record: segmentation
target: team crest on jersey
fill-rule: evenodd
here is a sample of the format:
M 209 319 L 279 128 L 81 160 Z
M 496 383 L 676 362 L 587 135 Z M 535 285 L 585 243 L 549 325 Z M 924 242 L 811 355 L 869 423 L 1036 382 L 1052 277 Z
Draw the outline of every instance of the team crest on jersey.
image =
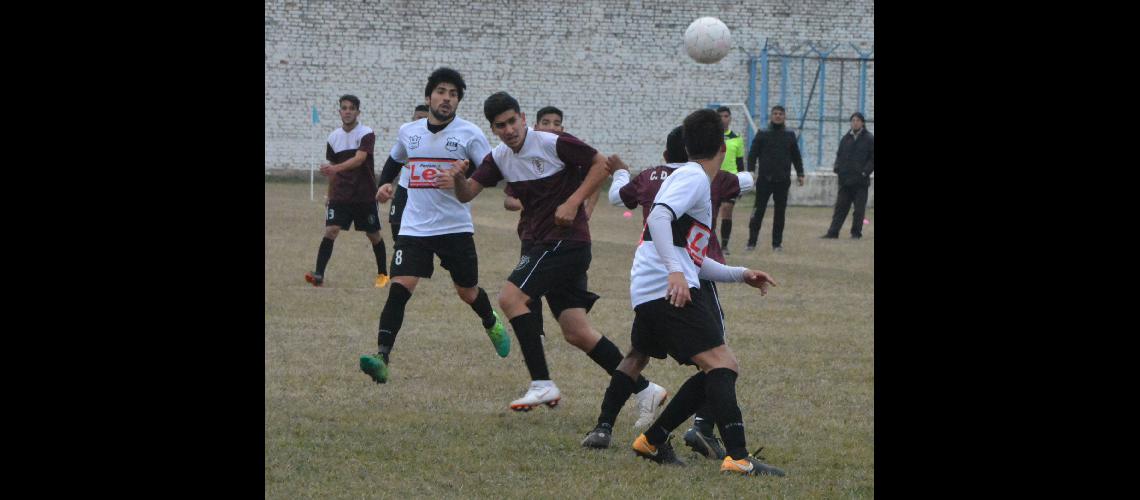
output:
M 448 137 L 445 147 L 448 151 L 455 152 L 458 148 L 458 139 L 453 137 Z
M 544 169 L 544 165 L 542 160 L 537 158 L 532 160 L 536 169 L 539 174 L 543 173 Z
M 408 149 L 415 149 L 419 147 L 420 143 L 420 136 L 416 135 L 408 137 Z
M 516 271 L 524 269 L 527 265 L 529 263 L 530 259 L 529 255 L 523 255 L 521 258 L 519 263 L 515 269 Z

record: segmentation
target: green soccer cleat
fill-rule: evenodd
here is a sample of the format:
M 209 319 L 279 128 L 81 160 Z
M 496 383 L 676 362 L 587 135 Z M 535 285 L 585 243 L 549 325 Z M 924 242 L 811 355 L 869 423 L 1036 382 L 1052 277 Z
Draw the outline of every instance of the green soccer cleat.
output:
M 377 355 L 365 355 L 360 358 L 360 369 L 365 373 L 371 377 L 374 382 L 379 384 L 386 383 L 389 374 L 387 365 L 381 357 Z
M 506 358 L 510 351 L 510 339 L 502 322 L 497 313 L 493 311 L 495 319 L 495 324 L 491 327 L 486 329 L 487 334 L 492 342 L 498 355 L 502 358 Z

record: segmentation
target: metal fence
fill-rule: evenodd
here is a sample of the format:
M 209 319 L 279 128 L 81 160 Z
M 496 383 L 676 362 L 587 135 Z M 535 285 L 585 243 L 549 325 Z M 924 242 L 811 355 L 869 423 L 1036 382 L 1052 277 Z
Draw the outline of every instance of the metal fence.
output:
M 749 52 L 749 91 L 746 105 L 752 117 L 756 117 L 755 127 L 768 127 L 770 108 L 777 104 L 785 107 L 787 128 L 796 131 L 806 170 L 814 170 L 821 167 L 829 170 L 839 141 L 849 128 L 849 117 L 857 110 L 865 116 L 868 130 L 873 132 L 874 118 L 874 68 L 873 47 L 865 51 L 857 45 L 836 43 L 821 47 L 811 42 L 802 42 L 784 51 L 777 42 L 766 42 L 757 55 Z M 756 132 L 751 124 L 747 124 L 746 145 L 750 146 Z

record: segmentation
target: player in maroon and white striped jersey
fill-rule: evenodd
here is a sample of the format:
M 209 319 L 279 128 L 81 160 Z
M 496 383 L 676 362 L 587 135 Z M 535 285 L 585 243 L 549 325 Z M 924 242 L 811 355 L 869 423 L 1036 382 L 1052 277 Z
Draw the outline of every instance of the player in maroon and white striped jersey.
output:
M 371 243 L 377 263 L 377 275 L 374 281 L 375 287 L 384 287 L 389 280 L 386 269 L 386 250 L 380 231 L 380 223 L 377 206 L 373 196 L 376 186 L 373 153 L 376 137 L 372 129 L 359 123 L 360 101 L 355 95 L 345 95 L 339 98 L 339 112 L 343 125 L 330 133 L 326 147 L 327 163 L 320 166 L 320 172 L 329 178 L 328 199 L 326 206 L 326 227 L 318 252 L 315 271 L 305 273 L 305 280 L 314 286 L 323 286 L 325 268 L 331 256 L 335 239 L 341 230 L 349 230 L 354 224 L 357 231 L 363 231 Z
M 620 349 L 590 325 L 585 315 L 599 297 L 587 289 L 587 272 L 592 258 L 590 233 L 583 203 L 609 173 L 605 156 L 573 136 L 533 130 L 529 128 L 516 100 L 502 91 L 489 97 L 484 104 L 484 111 L 493 132 L 503 142 L 486 157 L 469 180 L 458 171 L 436 181 L 441 189 L 454 189 L 456 198 L 462 202 L 469 202 L 486 187 L 505 179 L 528 215 L 524 230 L 533 240 L 500 292 L 500 306 L 511 321 L 531 379 L 530 387 L 524 396 L 510 403 L 511 410 L 526 411 L 543 404 L 553 407 L 561 400 L 560 391 L 551 379 L 540 338 L 542 330 L 539 318 L 527 305 L 533 298 L 544 296 L 559 322 L 566 340 L 583 351 L 609 374 L 616 368 L 622 357 Z M 630 384 L 641 387 L 632 392 L 647 390 L 660 405 L 665 400 L 665 390 L 642 378 Z

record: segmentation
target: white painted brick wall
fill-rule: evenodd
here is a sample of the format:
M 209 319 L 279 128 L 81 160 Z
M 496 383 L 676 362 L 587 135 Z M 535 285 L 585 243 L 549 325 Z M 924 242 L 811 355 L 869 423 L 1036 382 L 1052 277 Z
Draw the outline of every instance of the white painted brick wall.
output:
M 493 146 L 498 144 L 482 114 L 482 101 L 493 92 L 504 89 L 518 98 L 531 123 L 538 108 L 551 104 L 564 110 L 566 129 L 606 154 L 620 153 L 635 170 L 659 163 L 666 133 L 688 113 L 711 102 L 745 102 L 748 94 L 748 56 L 737 49 L 716 65 L 699 65 L 686 56 L 681 37 L 689 22 L 700 16 L 717 16 L 732 29 L 734 45 L 757 54 L 766 37 L 786 47 L 813 40 L 817 45 L 856 44 L 866 51 L 873 45 L 873 1 L 733 1 L 699 0 L 671 1 L 611 0 L 572 2 L 530 1 L 469 1 L 462 5 L 433 2 L 371 1 L 358 0 L 350 2 L 266 1 L 265 6 L 265 170 L 306 169 L 322 162 L 327 134 L 338 124 L 336 99 L 340 94 L 353 93 L 362 99 L 361 122 L 377 130 L 378 169 L 400 125 L 410 118 L 414 106 L 421 103 L 428 74 L 439 65 L 460 70 L 469 84 L 458 114 L 483 128 Z M 857 66 L 847 62 L 843 110 L 838 110 L 838 64 L 829 62 L 827 116 L 846 116 L 857 109 Z M 825 131 L 824 159 L 827 166 L 833 160 L 838 133 L 832 123 Z M 770 105 L 779 100 L 778 59 L 773 58 Z M 869 69 L 867 116 L 874 117 L 873 63 Z M 311 124 L 311 107 L 320 111 L 320 124 Z M 734 129 L 743 133 L 743 117 L 734 120 Z M 814 103 L 808 119 L 818 118 Z M 835 51 L 853 57 L 852 49 Z M 809 80 L 815 67 L 809 62 Z

